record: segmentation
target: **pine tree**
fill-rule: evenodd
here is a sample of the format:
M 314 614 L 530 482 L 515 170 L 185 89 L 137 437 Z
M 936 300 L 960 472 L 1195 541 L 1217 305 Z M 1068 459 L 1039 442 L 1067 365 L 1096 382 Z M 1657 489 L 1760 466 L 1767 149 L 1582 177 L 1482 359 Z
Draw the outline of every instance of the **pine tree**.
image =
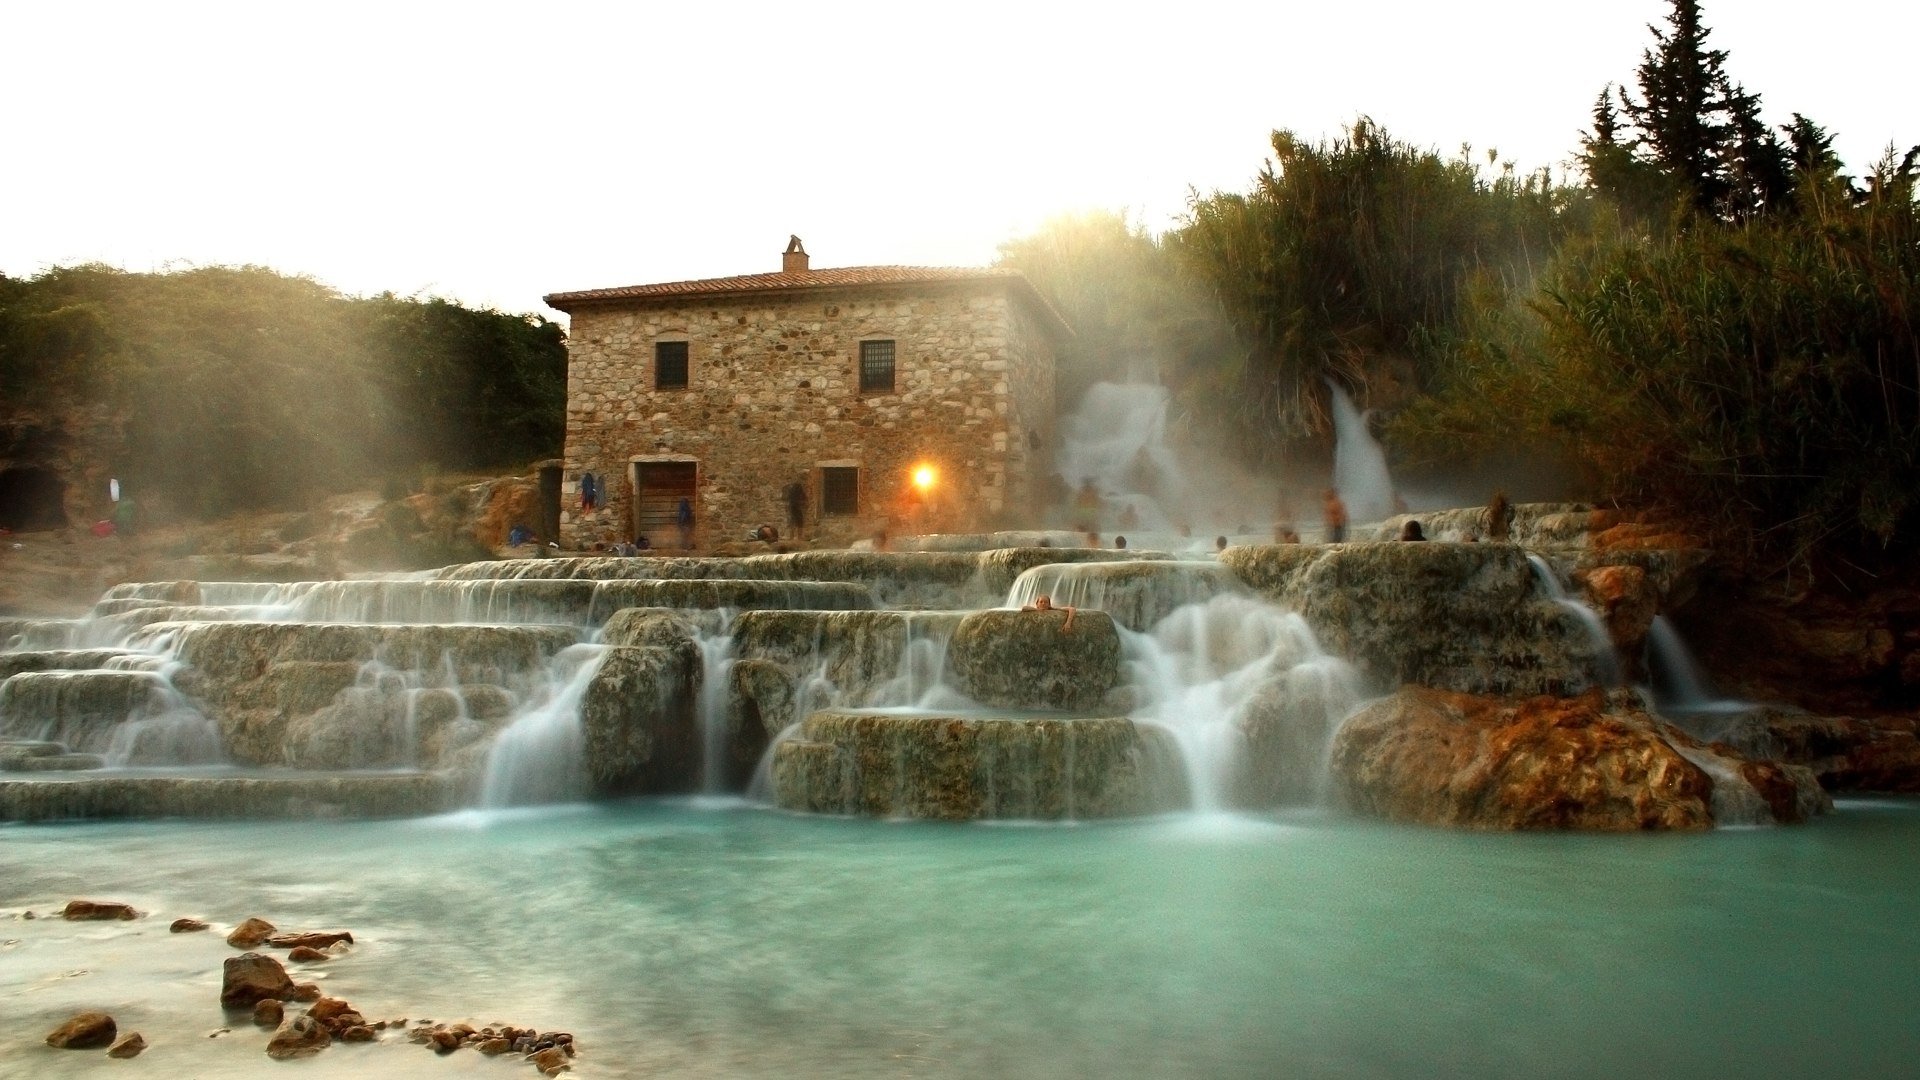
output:
M 1746 91 L 1744 86 L 1723 82 L 1719 94 L 1727 104 L 1730 117 L 1730 141 L 1725 150 L 1728 154 L 1728 188 L 1725 209 L 1728 216 L 1740 220 L 1785 207 L 1791 199 L 1792 181 L 1788 151 L 1777 136 L 1760 118 L 1760 96 Z
M 1710 30 L 1703 24 L 1698 0 L 1673 0 L 1667 31 L 1650 24 L 1656 46 L 1645 51 L 1636 73 L 1640 98 L 1622 94 L 1622 108 L 1640 134 L 1641 146 L 1652 161 L 1681 185 L 1691 205 L 1701 213 L 1716 214 L 1732 190 L 1728 165 L 1734 140 L 1732 112 L 1726 96 L 1725 51 L 1706 47 Z

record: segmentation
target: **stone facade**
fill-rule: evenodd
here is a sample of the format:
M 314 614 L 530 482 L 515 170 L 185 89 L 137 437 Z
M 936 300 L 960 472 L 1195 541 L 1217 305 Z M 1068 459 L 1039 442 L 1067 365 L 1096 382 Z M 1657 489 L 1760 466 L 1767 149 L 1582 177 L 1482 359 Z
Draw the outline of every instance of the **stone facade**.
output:
M 573 548 L 630 540 L 643 531 L 656 549 L 681 545 L 673 498 L 657 482 L 642 500 L 646 479 L 692 464 L 692 545 L 701 549 L 740 539 L 763 522 L 789 533 L 784 489 L 795 480 L 805 485 L 807 537 L 838 544 L 877 533 L 969 529 L 1030 516 L 1051 468 L 1048 449 L 1055 444 L 1054 344 L 1070 332 L 1023 277 L 1010 271 L 871 267 L 811 271 L 791 252 L 781 273 L 549 296 L 548 303 L 571 314 L 562 537 Z M 893 389 L 862 391 L 862 342 L 893 343 Z M 685 387 L 658 387 L 660 344 L 685 342 Z M 826 469 L 858 469 L 854 506 L 825 507 Z M 599 508 L 583 511 L 578 481 L 588 471 L 601 480 Z M 933 468 L 936 481 L 924 496 L 910 481 L 921 466 Z M 679 345 L 668 344 L 668 382 Z

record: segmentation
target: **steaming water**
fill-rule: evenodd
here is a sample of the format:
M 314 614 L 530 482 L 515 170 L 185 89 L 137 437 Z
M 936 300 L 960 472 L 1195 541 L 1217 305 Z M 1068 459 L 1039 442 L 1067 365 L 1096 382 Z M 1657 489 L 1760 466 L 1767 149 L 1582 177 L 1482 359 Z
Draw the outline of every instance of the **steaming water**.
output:
M 1082 482 L 1091 478 L 1111 506 L 1101 526 L 1113 529 L 1123 508 L 1132 506 L 1138 530 L 1170 533 L 1175 530 L 1170 505 L 1179 498 L 1183 472 L 1166 442 L 1167 391 L 1159 385 L 1099 383 L 1090 388 L 1075 411 L 1064 420 L 1057 470 L 1069 488 L 1077 491 Z
M 1343 388 L 1329 379 L 1336 440 L 1332 484 L 1339 492 L 1353 523 L 1377 521 L 1394 514 L 1394 487 L 1387 465 L 1384 449 L 1372 435 L 1365 414 L 1359 412 Z
M 165 934 L 169 919 L 197 915 L 225 927 L 255 913 L 288 928 L 351 928 L 358 943 L 349 956 L 301 971 L 373 1016 L 514 1022 L 575 1031 L 584 1050 L 579 1077 L 993 1077 L 1338 1078 L 1433 1077 L 1703 1079 L 1909 1076 L 1920 1049 L 1919 802 L 1855 802 L 1813 827 L 1692 835 L 1491 835 L 1375 826 L 1310 815 L 1049 828 L 878 823 L 642 801 L 577 811 L 389 822 L 288 824 L 145 823 L 0 828 L 0 1071 L 21 1075 L 249 1078 L 268 1073 L 263 1032 L 217 1008 L 220 962 L 232 953 L 215 934 Z M 314 1078 L 532 1075 L 522 1066 L 389 1041 L 333 1048 L 284 1069 Z M 136 1063 L 45 1049 L 40 1038 L 73 1010 L 104 1006 L 152 1045 Z M 137 923 L 14 922 L 22 907 L 46 913 L 75 895 L 130 901 L 151 913 Z

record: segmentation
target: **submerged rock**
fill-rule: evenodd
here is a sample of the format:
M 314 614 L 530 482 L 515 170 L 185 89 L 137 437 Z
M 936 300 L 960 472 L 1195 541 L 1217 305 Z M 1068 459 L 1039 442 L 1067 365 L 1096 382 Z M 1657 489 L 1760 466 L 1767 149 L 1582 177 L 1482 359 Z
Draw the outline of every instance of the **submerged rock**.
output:
M 1331 757 L 1334 784 L 1353 809 L 1394 820 L 1480 829 L 1576 829 L 1587 830 L 1700 829 L 1755 820 L 1798 821 L 1822 805 L 1810 772 L 1761 768 L 1751 770 L 1770 790 L 1760 793 L 1742 771 L 1749 763 L 1728 751 L 1710 750 L 1624 700 L 1594 693 L 1576 698 L 1540 697 L 1511 701 L 1412 687 L 1370 705 L 1349 719 L 1335 739 Z
M 101 1012 L 83 1012 L 72 1017 L 46 1036 L 46 1045 L 61 1049 L 96 1049 L 109 1046 L 113 1043 L 117 1032 L 116 1023 L 112 1016 Z
M 1077 611 L 1071 630 L 1066 630 L 1067 613 L 990 610 L 968 614 L 955 629 L 949 648 L 948 666 L 961 692 L 990 707 L 1082 711 L 1100 707 L 1120 681 L 1120 643 L 1112 618 L 1100 611 Z
M 812 714 L 774 750 L 771 781 L 775 800 L 784 808 L 806 812 L 962 820 L 989 818 L 1059 819 L 1128 816 L 1158 812 L 1184 805 L 1187 795 L 1178 755 L 1165 734 L 1121 718 L 1001 718 L 825 711 Z
M 209 924 L 201 920 L 190 918 L 181 918 L 173 921 L 168 928 L 171 933 L 185 933 L 205 931 L 209 929 Z

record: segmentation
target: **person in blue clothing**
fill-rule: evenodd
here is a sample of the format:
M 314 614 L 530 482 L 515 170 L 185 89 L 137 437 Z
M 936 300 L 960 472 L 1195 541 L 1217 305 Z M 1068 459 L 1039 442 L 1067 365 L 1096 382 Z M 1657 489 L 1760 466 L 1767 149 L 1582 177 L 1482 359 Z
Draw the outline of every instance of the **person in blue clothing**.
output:
M 678 502 L 676 513 L 676 522 L 680 533 L 681 547 L 689 550 L 692 546 L 694 518 L 693 509 L 690 499 L 683 497 Z
M 597 508 L 599 494 L 597 478 L 590 472 L 584 472 L 581 477 L 580 486 L 581 507 L 583 511 L 592 512 Z

